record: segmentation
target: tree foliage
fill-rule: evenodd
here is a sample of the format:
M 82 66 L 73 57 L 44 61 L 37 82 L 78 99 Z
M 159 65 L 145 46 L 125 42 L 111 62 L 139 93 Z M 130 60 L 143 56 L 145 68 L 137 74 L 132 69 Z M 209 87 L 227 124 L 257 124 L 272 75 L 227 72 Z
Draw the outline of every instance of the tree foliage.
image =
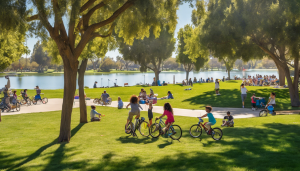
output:
M 110 69 L 112 69 L 116 67 L 116 65 L 115 61 L 114 61 L 109 57 L 105 57 L 102 61 L 100 65 L 100 69 L 103 71 L 108 72 L 110 72 Z
M 37 63 L 38 64 L 39 64 L 40 69 L 38 70 L 42 70 L 44 66 L 46 66 L 50 64 L 51 60 L 51 58 L 49 57 L 47 52 L 43 50 L 43 45 L 38 41 L 34 46 L 32 55 L 31 56 L 31 62 L 33 62 L 33 61 Z
M 180 29 L 178 33 L 177 39 L 178 41 L 177 54 L 176 58 L 179 63 L 183 64 L 184 68 L 186 72 L 186 78 L 188 81 L 189 72 L 193 70 L 199 71 L 201 67 L 203 67 L 206 62 L 208 61 L 208 57 L 207 48 L 203 47 L 200 50 L 199 47 L 195 47 L 193 42 L 196 41 L 192 36 L 194 31 L 195 31 L 191 25 L 185 25 L 185 27 Z

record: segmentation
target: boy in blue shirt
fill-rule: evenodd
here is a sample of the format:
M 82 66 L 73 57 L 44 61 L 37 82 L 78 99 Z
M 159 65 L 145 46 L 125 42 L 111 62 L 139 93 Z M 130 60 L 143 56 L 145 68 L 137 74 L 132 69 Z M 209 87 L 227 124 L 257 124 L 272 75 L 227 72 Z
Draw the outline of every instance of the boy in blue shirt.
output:
M 99 113 L 95 110 L 97 108 L 93 105 L 90 107 L 92 108 L 90 113 L 91 121 L 100 121 L 101 117 L 100 116 L 106 116 Z M 98 115 L 99 117 L 95 117 Z
M 123 107 L 123 103 L 120 97 L 118 97 L 118 109 L 122 109 Z
M 213 107 L 209 106 L 204 107 L 207 109 L 205 109 L 207 113 L 207 114 L 204 115 L 199 118 L 203 118 L 207 116 L 208 118 L 208 123 L 207 121 L 204 125 L 207 129 L 208 131 L 209 129 L 208 134 L 211 135 L 211 126 L 217 123 L 216 122 L 216 121 L 212 113 L 211 114 L 212 108 Z

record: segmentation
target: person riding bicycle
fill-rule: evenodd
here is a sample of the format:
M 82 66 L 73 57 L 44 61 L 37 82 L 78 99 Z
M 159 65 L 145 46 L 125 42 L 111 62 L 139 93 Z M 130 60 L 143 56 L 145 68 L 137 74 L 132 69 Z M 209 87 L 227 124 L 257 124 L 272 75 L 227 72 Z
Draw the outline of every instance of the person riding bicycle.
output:
M 140 112 L 139 108 L 141 108 L 143 111 L 143 109 L 138 102 L 138 97 L 136 95 L 132 95 L 130 99 L 130 102 L 126 107 L 127 110 L 129 106 L 131 106 L 131 110 L 129 111 L 127 120 L 125 129 L 125 133 L 129 133 L 131 131 L 126 129 L 128 127 L 129 121 L 130 123 L 135 115 L 136 115 L 135 119 L 138 119 L 140 116 Z
M 165 122 L 165 127 L 161 130 L 163 130 L 163 134 L 165 134 L 166 131 L 168 131 L 170 126 L 175 122 L 174 117 L 174 113 L 172 107 L 170 103 L 165 103 L 163 109 L 164 107 L 164 111 L 163 115 L 160 115 L 162 116 L 156 118 L 156 120 L 160 119 L 165 116 L 167 116 L 167 120 Z
M 211 114 L 212 108 L 211 106 L 206 106 L 205 109 L 207 113 L 207 114 L 204 115 L 199 118 L 203 118 L 207 116 L 208 118 L 208 122 L 204 123 L 204 125 L 207 129 L 208 131 L 209 129 L 208 134 L 211 135 L 211 126 L 216 124 L 216 121 L 212 113 Z
M 269 100 L 265 108 L 269 107 L 267 106 L 271 106 L 275 107 L 276 105 L 276 100 L 275 102 L 276 95 L 273 91 L 270 95 Z
M 35 100 L 42 100 L 40 95 L 41 93 L 41 89 L 39 89 L 39 86 L 37 86 L 33 89 L 36 89 L 36 93 Z
M 15 105 L 16 105 L 17 101 L 17 96 L 16 92 L 18 91 L 13 91 L 13 95 L 12 104 Z
M 10 105 L 10 100 L 9 91 L 10 85 L 10 81 L 8 76 L 6 76 L 4 77 L 8 80 L 7 83 L 3 89 L 3 91 L 4 97 L 2 101 L 4 101 L 4 105 L 8 107 L 10 111 L 12 109 Z
M 27 93 L 27 89 L 24 89 L 24 90 L 21 94 L 23 98 L 23 99 L 27 101 L 28 97 Z

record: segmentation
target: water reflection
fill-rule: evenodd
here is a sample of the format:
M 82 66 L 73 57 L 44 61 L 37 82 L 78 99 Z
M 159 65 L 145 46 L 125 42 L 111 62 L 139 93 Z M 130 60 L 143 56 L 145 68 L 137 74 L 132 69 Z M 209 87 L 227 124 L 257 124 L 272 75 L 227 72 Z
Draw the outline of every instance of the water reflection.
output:
M 117 85 L 122 86 L 126 83 L 130 85 L 135 85 L 138 83 L 152 83 L 154 77 L 155 77 L 154 73 L 114 73 L 110 74 L 94 74 L 86 75 L 84 85 L 92 88 L 95 81 L 97 81 L 99 86 L 113 86 L 115 82 Z M 16 77 L 10 77 L 11 81 L 11 87 L 17 89 L 32 89 L 37 85 L 44 89 L 63 89 L 64 83 L 63 74 L 53 74 L 29 75 L 24 75 Z M 220 80 L 223 76 L 227 77 L 228 73 L 225 70 L 221 71 L 211 71 L 191 72 L 188 77 L 192 78 L 196 77 L 198 81 L 201 77 L 204 78 L 213 77 L 214 79 L 219 78 Z M 161 82 L 164 81 L 168 83 L 173 83 L 173 76 L 175 76 L 175 82 L 182 82 L 186 76 L 186 72 L 160 72 L 160 78 Z M 254 75 L 258 74 L 263 75 L 274 75 L 278 76 L 277 70 L 249 70 L 245 72 L 239 71 L 232 71 L 231 74 L 232 79 L 235 75 L 239 77 L 250 75 Z M 3 75 L 0 75 L 0 87 L 3 87 L 7 82 Z

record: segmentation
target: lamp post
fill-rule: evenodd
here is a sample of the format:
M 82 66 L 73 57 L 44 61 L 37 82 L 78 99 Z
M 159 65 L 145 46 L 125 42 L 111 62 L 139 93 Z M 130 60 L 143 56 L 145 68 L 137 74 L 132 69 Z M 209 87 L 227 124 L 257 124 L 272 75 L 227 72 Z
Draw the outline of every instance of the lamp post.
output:
M 117 79 L 115 79 L 116 81 L 115 86 L 117 86 Z
M 144 86 L 145 84 L 145 74 L 144 76 Z
M 109 86 L 109 82 L 110 80 L 108 78 L 108 88 Z
M 102 79 L 104 78 L 101 78 L 101 88 L 102 86 Z

